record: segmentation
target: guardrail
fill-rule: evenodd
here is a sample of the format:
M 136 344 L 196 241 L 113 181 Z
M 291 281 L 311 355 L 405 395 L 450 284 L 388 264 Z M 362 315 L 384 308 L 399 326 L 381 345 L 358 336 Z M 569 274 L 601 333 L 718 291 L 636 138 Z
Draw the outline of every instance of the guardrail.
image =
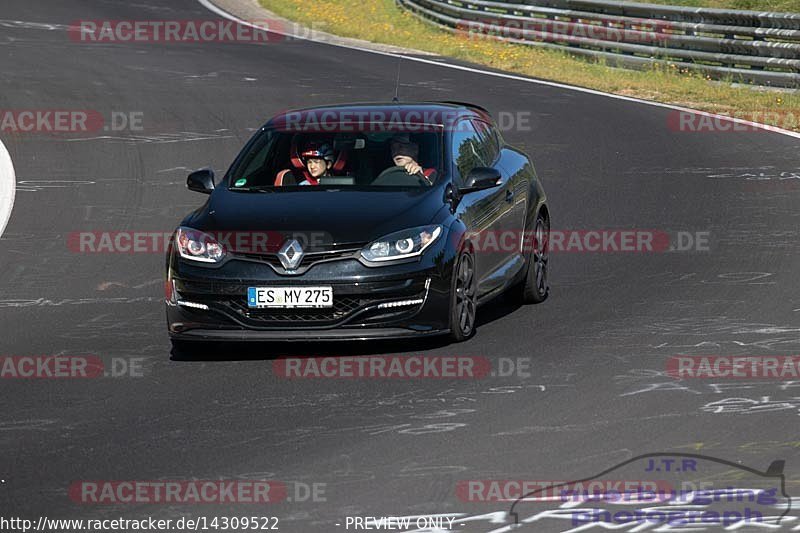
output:
M 604 59 L 610 65 L 639 69 L 655 64 L 699 72 L 711 79 L 729 79 L 733 81 L 780 87 L 800 88 L 800 14 L 694 8 L 625 2 L 612 0 L 395 0 L 399 5 L 428 21 L 471 38 L 492 38 L 543 48 L 565 50 L 572 54 Z

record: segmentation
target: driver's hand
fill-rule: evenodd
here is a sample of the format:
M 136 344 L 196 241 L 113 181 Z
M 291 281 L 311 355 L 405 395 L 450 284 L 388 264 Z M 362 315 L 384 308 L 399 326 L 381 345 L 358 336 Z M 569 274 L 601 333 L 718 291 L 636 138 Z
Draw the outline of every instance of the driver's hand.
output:
M 422 168 L 418 163 L 412 162 L 407 164 L 406 164 L 404 168 L 408 174 L 413 175 L 420 173 L 422 173 Z

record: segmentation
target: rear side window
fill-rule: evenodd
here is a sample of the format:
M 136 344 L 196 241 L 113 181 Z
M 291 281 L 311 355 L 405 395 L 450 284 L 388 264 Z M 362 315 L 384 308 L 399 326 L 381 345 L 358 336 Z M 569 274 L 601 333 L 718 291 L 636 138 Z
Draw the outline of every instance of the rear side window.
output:
M 454 172 L 461 183 L 473 168 L 486 165 L 485 161 L 482 155 L 481 143 L 481 139 L 473 124 L 466 120 L 458 123 L 453 134 L 451 152 Z
M 486 166 L 492 165 L 497 159 L 499 155 L 500 147 L 499 139 L 494 127 L 486 122 L 474 119 L 473 123 L 479 136 L 479 143 L 482 159 L 486 162 Z

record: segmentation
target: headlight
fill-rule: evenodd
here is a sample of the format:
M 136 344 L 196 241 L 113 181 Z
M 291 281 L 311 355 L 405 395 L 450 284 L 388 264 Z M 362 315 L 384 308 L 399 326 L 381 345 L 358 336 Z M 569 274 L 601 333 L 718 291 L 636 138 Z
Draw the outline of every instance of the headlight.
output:
M 226 254 L 225 248 L 210 235 L 194 229 L 183 227 L 177 229 L 175 243 L 181 257 L 185 259 L 195 261 L 207 263 L 218 263 L 222 261 Z
M 421 255 L 425 249 L 435 242 L 441 234 L 443 230 L 441 225 L 432 225 L 405 230 L 388 235 L 373 242 L 362 249 L 361 254 L 364 259 L 375 262 L 390 261 L 404 259 Z

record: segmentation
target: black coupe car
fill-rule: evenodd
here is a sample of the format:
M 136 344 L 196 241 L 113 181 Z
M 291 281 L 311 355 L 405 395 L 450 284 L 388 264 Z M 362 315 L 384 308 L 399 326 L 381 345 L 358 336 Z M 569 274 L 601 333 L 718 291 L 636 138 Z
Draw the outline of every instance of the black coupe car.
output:
M 529 157 L 506 144 L 486 109 L 464 103 L 345 104 L 284 112 L 272 119 L 253 136 L 219 183 L 208 168 L 189 175 L 188 189 L 210 195 L 208 202 L 182 220 L 168 252 L 165 291 L 169 335 L 175 345 L 186 348 L 187 341 L 385 339 L 449 334 L 455 342 L 469 338 L 475 331 L 477 306 L 508 290 L 525 303 L 538 303 L 547 299 L 548 239 L 550 217 L 545 194 Z

